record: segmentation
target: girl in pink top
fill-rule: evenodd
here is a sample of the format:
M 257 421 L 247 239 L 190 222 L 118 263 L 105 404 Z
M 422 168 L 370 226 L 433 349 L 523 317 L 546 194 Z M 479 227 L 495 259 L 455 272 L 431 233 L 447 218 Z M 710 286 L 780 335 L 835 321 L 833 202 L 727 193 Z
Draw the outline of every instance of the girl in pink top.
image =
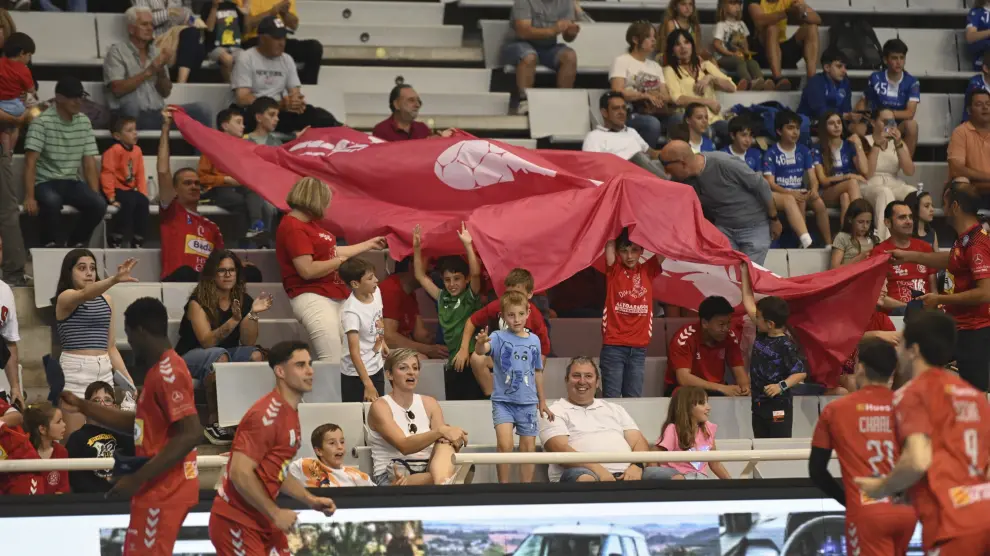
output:
M 666 420 L 663 425 L 661 435 L 654 446 L 661 451 L 707 451 L 716 450 L 715 436 L 717 425 L 709 421 L 710 407 L 707 394 L 702 388 L 691 386 L 682 386 L 675 391 L 671 399 Z M 709 470 L 722 480 L 732 478 L 720 462 L 673 462 L 660 465 L 675 470 L 687 479 L 710 479 Z

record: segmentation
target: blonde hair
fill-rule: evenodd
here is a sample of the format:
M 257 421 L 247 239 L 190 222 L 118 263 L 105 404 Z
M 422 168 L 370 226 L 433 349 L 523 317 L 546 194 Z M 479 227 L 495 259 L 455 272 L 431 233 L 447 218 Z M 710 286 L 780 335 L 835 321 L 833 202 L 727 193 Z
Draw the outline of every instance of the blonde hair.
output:
M 287 205 L 292 209 L 302 212 L 314 219 L 323 219 L 332 198 L 332 193 L 327 184 L 313 177 L 304 177 L 295 183 L 286 198 Z
M 517 291 L 507 291 L 502 296 L 500 300 L 500 307 L 503 312 L 507 311 L 509 307 L 518 307 L 529 308 L 529 301 L 525 295 Z
M 418 358 L 420 354 L 417 350 L 408 348 L 400 348 L 396 349 L 391 349 L 384 363 L 384 369 L 386 372 L 390 372 L 400 363 L 410 358 Z

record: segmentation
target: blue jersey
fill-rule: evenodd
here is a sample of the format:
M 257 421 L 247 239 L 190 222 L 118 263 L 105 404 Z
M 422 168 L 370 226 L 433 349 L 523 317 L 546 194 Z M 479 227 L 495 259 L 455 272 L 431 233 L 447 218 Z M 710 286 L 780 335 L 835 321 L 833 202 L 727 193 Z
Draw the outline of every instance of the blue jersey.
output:
M 897 111 L 905 110 L 909 102 L 921 102 L 920 84 L 916 78 L 907 72 L 903 72 L 902 78 L 899 83 L 893 84 L 889 82 L 886 69 L 872 73 L 864 94 L 870 109 L 886 108 Z
M 699 154 L 707 152 L 713 152 L 717 150 L 714 144 L 711 139 L 706 136 L 702 136 L 700 146 L 688 142 L 695 154 Z
M 854 174 L 859 172 L 855 165 L 856 149 L 848 140 L 844 140 L 838 150 L 827 154 L 831 157 L 832 165 L 831 173 L 827 173 L 828 177 L 843 174 Z M 815 164 L 824 166 L 824 157 L 826 155 L 822 150 L 822 146 L 820 145 L 814 148 Z
M 489 339 L 491 347 L 490 355 L 493 361 L 493 392 L 490 400 L 519 404 L 537 404 L 538 400 L 535 378 L 536 370 L 542 369 L 540 339 L 534 334 L 528 332 L 526 338 L 520 337 L 507 330 L 500 330 L 493 333 Z
M 842 81 L 837 83 L 830 78 L 824 71 L 809 79 L 802 93 L 797 112 L 811 119 L 820 119 L 828 110 L 843 114 L 852 112 L 852 98 L 850 81 L 847 77 Z
M 977 31 L 985 31 L 990 29 L 990 8 L 974 8 L 969 11 L 967 18 L 967 28 L 973 28 Z
M 783 188 L 796 190 L 805 189 L 804 178 L 807 171 L 813 169 L 814 163 L 814 157 L 809 148 L 798 143 L 792 152 L 784 152 L 778 144 L 774 144 L 765 153 L 763 159 L 763 173 L 767 176 L 773 176 L 777 185 Z
M 734 152 L 731 145 L 729 145 L 722 149 L 722 151 L 742 160 L 748 165 L 750 169 L 757 172 L 761 171 L 763 155 L 762 151 L 755 147 L 750 147 L 744 155 L 740 155 Z
M 792 338 L 788 336 L 771 337 L 761 333 L 755 338 L 751 353 L 750 368 L 752 399 L 754 403 L 770 399 L 764 392 L 766 386 L 779 383 L 792 375 L 807 372 L 805 363 L 798 347 Z M 787 400 L 791 399 L 791 390 L 781 392 L 780 397 Z
M 962 122 L 969 121 L 968 105 L 967 101 L 971 92 L 977 90 L 985 90 L 990 92 L 990 84 L 988 84 L 983 74 L 981 73 L 972 77 L 967 84 L 964 110 Z

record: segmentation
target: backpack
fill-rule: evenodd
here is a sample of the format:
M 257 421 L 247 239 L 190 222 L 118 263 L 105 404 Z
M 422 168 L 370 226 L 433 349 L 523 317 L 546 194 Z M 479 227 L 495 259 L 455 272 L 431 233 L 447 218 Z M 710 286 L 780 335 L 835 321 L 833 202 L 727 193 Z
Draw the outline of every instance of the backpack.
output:
M 848 69 L 857 70 L 872 70 L 879 69 L 882 64 L 882 48 L 878 38 L 871 25 L 863 19 L 843 18 L 836 24 L 830 27 L 828 33 L 829 47 L 834 47 L 844 54 L 848 60 Z

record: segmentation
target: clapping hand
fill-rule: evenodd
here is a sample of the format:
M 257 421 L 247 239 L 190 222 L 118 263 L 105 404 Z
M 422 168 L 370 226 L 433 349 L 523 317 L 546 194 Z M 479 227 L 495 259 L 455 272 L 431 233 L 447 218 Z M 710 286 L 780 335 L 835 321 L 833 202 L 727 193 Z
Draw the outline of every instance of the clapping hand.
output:
M 243 317 L 242 311 L 241 304 L 240 300 L 236 300 L 231 303 L 231 319 L 237 322 L 241 321 Z
M 130 282 L 138 282 L 138 279 L 130 275 L 132 270 L 138 261 L 134 258 L 129 258 L 118 266 L 117 272 L 114 277 L 115 283 Z
M 258 314 L 266 311 L 270 309 L 273 303 L 273 295 L 262 291 L 258 298 L 254 299 L 251 309 L 251 313 Z

